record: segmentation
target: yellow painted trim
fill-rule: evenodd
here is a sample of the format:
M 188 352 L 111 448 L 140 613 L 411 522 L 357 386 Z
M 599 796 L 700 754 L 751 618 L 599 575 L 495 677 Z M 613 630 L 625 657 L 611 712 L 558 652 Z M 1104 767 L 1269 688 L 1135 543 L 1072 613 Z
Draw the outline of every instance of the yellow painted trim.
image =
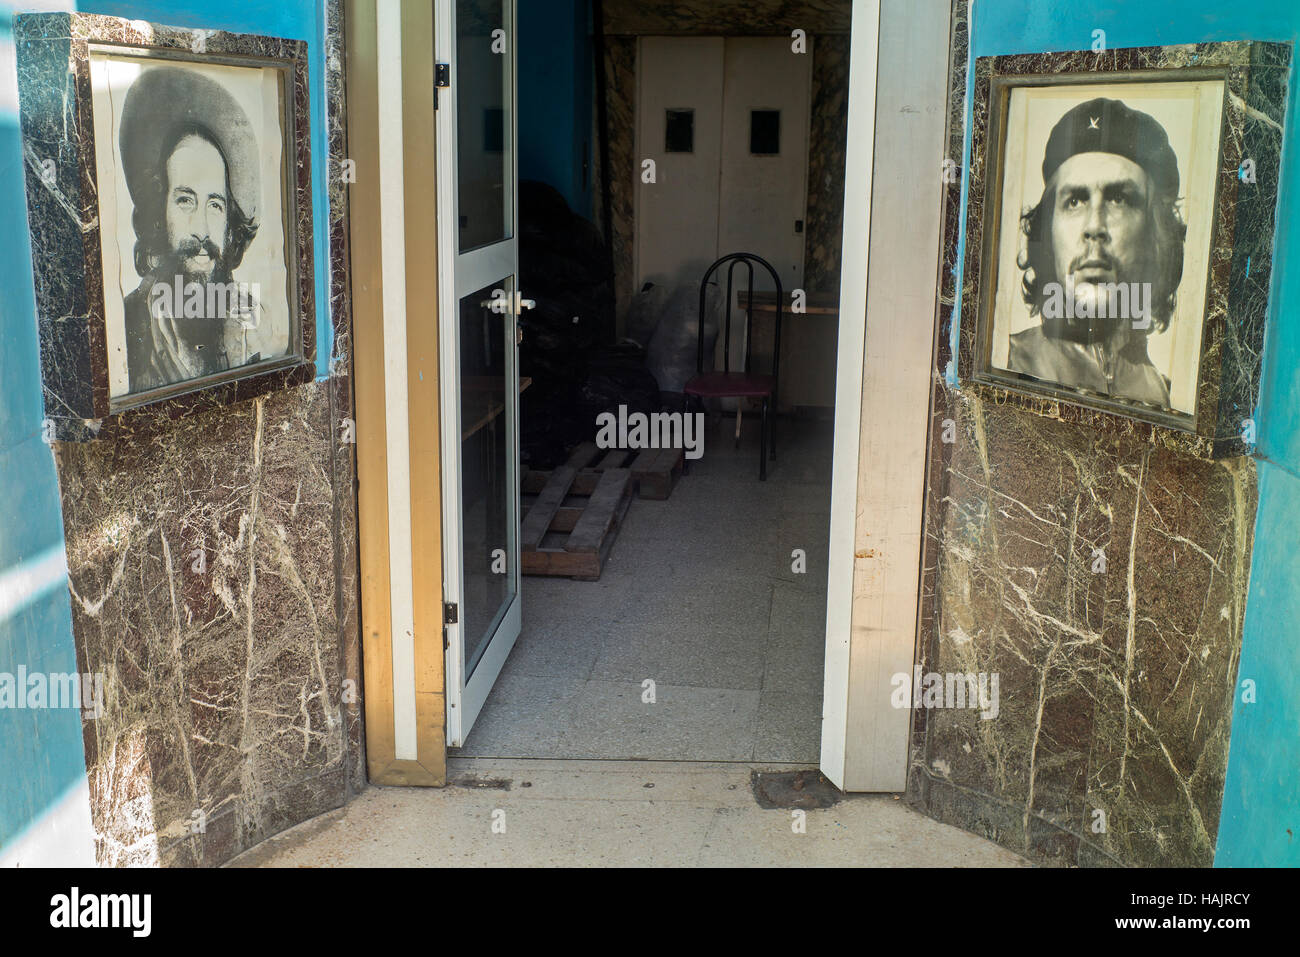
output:
M 375 784 L 440 786 L 446 783 L 445 719 L 441 622 L 441 539 L 437 353 L 436 218 L 431 213 L 434 196 L 432 85 L 433 59 L 432 10 L 426 0 L 403 0 L 403 160 L 406 177 L 408 352 L 411 454 L 413 570 L 415 589 L 417 731 L 418 761 L 395 760 L 389 561 L 383 317 L 382 306 L 378 113 L 384 106 L 378 103 L 376 0 L 346 0 L 349 157 L 355 162 L 356 180 L 350 187 L 350 231 L 358 489 L 358 514 L 365 722 L 369 779 Z

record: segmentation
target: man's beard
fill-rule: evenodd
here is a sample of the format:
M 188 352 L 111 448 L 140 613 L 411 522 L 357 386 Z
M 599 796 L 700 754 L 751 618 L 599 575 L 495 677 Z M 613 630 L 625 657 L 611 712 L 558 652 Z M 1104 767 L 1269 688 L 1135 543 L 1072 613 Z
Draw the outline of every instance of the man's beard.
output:
M 1054 319 L 1044 318 L 1044 325 L 1049 327 L 1050 333 L 1065 339 L 1087 345 L 1104 342 L 1112 338 L 1122 325 L 1131 321 L 1126 317 L 1098 314 L 1106 309 L 1107 294 L 1098 284 L 1083 282 L 1074 283 L 1070 294 L 1077 312 L 1084 311 L 1081 304 L 1086 300 L 1090 300 L 1092 315 L 1072 315 L 1068 309 L 1062 317 Z
M 212 284 L 226 284 L 231 282 L 231 271 L 216 245 L 209 240 L 190 239 L 181 243 L 160 259 L 154 273 L 154 281 L 175 288 L 176 280 L 180 279 L 179 299 L 172 314 L 175 327 L 184 342 L 205 362 L 205 375 L 225 368 L 224 352 L 225 314 L 212 316 L 207 314 L 208 286 Z M 191 284 L 198 284 L 202 289 L 200 316 L 187 316 L 185 307 L 190 297 Z M 213 264 L 211 271 L 206 273 L 187 268 L 187 261 L 201 252 L 206 252 Z

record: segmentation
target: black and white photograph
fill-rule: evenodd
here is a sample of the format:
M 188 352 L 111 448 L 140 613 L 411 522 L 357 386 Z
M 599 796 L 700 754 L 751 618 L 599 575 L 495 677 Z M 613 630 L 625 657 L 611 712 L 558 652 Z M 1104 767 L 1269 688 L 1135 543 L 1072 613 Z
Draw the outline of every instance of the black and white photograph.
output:
M 1000 167 L 989 174 L 1000 187 L 997 235 L 992 239 L 997 281 L 981 321 L 989 324 L 987 363 L 993 371 L 1053 392 L 1103 398 L 1159 413 L 1191 417 L 1195 414 L 1209 259 L 1214 223 L 1224 86 L 1222 80 L 1018 85 L 1009 90 Z
M 286 261 L 284 158 L 291 148 L 285 128 L 281 71 L 269 66 L 181 62 L 91 49 L 90 64 L 99 194 L 109 395 L 116 400 L 282 358 L 293 351 L 292 283 Z

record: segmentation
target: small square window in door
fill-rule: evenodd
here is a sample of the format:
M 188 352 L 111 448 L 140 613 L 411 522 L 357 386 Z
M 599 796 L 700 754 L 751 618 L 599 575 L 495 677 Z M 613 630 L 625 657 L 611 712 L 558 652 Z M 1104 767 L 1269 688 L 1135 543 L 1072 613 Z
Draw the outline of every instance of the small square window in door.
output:
M 780 110 L 752 110 L 751 115 L 750 144 L 750 153 L 756 155 L 780 155 Z
M 666 113 L 665 152 L 672 153 L 693 153 L 693 125 L 694 113 L 693 109 L 668 109 Z

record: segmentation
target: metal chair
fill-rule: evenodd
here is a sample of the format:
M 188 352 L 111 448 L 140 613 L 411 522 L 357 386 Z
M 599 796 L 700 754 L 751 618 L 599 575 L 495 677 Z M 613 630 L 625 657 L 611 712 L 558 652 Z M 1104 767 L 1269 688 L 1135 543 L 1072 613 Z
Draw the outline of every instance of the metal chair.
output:
M 775 446 L 771 422 L 775 415 L 783 293 L 778 273 L 767 261 L 752 253 L 733 253 L 719 259 L 710 266 L 701 281 L 698 327 L 697 374 L 685 384 L 684 391 L 701 406 L 704 398 L 759 398 L 762 403 L 760 450 L 760 480 L 766 480 L 766 464 L 769 456 L 775 460 Z M 755 374 L 750 370 L 754 267 L 755 262 L 765 268 L 771 276 L 776 289 L 776 310 L 771 375 Z M 723 337 L 723 371 L 704 372 L 704 318 L 708 283 L 715 271 L 728 262 L 724 329 L 720 330 Z M 731 313 L 733 306 L 733 280 L 735 268 L 743 263 L 747 270 L 745 349 L 743 371 L 733 372 L 730 368 Z

